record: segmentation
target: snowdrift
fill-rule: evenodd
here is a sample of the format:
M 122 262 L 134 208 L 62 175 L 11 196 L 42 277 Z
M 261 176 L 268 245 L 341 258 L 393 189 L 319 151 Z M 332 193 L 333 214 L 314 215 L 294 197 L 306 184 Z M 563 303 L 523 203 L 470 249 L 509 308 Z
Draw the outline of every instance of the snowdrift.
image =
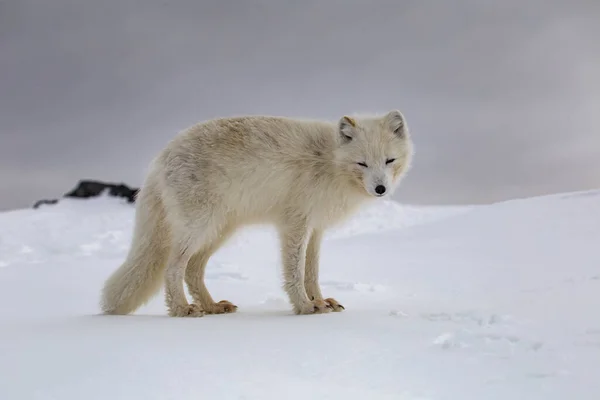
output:
M 209 261 L 206 284 L 216 300 L 227 299 L 240 306 L 236 314 L 207 316 L 196 319 L 167 318 L 161 294 L 131 316 L 99 316 L 98 299 L 103 281 L 125 257 L 132 229 L 133 205 L 111 198 L 60 201 L 56 206 L 0 213 L 0 399 L 112 399 L 376 399 L 578 399 L 597 399 L 600 392 L 600 250 L 600 191 L 561 194 L 474 207 L 411 207 L 389 202 L 378 203 L 328 234 L 322 250 L 321 282 L 324 294 L 336 298 L 347 307 L 344 313 L 294 316 L 280 287 L 279 255 L 274 231 L 268 227 L 252 227 L 240 232 Z

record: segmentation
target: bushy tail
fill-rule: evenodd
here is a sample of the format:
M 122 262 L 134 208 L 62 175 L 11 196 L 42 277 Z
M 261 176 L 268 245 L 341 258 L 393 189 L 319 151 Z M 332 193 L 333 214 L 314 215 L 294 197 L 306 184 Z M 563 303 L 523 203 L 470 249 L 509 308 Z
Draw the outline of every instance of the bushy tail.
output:
M 163 278 L 170 247 L 170 236 L 163 204 L 160 198 L 149 181 L 147 186 L 143 187 L 139 193 L 136 206 L 135 226 L 130 250 L 125 261 L 107 280 L 102 291 L 101 308 L 105 314 L 129 314 L 147 302 L 160 288 Z

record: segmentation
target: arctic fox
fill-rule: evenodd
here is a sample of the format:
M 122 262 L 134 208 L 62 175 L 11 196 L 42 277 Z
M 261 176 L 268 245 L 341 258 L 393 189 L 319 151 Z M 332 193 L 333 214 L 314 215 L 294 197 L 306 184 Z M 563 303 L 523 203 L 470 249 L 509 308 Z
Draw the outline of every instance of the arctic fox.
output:
M 131 246 L 125 261 L 107 280 L 102 292 L 101 307 L 105 314 L 127 314 L 133 312 L 152 297 L 164 282 L 166 304 L 169 316 L 190 317 L 235 312 L 238 307 L 226 300 L 215 302 L 205 286 L 204 278 L 207 261 L 239 227 L 247 224 L 268 223 L 275 226 L 279 235 L 283 268 L 283 286 L 296 314 L 321 313 L 345 309 L 335 299 L 323 297 L 318 283 L 320 246 L 325 229 L 343 221 L 366 201 L 391 195 L 410 167 L 414 150 L 405 119 L 401 112 L 394 110 L 383 115 L 369 116 L 345 116 L 334 122 L 295 119 L 271 116 L 244 116 L 215 119 L 199 123 L 177 134 L 153 161 L 136 200 L 135 224 Z M 184 281 L 193 299 L 191 305 L 186 299 Z

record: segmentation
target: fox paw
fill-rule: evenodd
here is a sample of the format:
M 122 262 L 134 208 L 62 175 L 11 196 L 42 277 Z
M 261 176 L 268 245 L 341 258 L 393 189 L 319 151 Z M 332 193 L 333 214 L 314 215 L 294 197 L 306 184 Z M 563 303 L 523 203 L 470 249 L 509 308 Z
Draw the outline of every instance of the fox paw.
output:
M 345 307 L 332 298 L 328 298 L 324 300 L 324 301 L 331 310 L 335 312 L 340 312 L 343 310 L 345 310 Z
M 238 307 L 230 302 L 226 300 L 221 300 L 221 301 L 209 305 L 204 307 L 204 308 L 208 314 L 217 314 L 232 313 L 236 312 Z
M 202 317 L 205 315 L 205 311 L 199 306 L 195 304 L 190 304 L 188 305 L 175 307 L 169 310 L 169 316 L 174 317 Z
M 306 303 L 298 306 L 294 306 L 294 312 L 297 314 L 318 314 L 331 312 L 332 308 L 323 300 L 313 300 Z

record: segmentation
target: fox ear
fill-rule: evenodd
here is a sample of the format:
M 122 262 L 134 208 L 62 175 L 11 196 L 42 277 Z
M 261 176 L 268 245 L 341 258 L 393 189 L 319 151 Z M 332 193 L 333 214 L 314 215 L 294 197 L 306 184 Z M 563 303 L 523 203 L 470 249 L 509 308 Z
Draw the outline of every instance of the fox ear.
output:
M 400 111 L 396 110 L 391 110 L 385 117 L 385 119 L 389 128 L 393 133 L 401 138 L 405 136 L 406 130 L 406 126 L 405 119 L 403 115 Z
M 344 142 L 348 142 L 352 140 L 355 134 L 354 129 L 356 126 L 356 121 L 352 118 L 347 116 L 343 116 L 339 121 L 338 125 L 339 133 Z

